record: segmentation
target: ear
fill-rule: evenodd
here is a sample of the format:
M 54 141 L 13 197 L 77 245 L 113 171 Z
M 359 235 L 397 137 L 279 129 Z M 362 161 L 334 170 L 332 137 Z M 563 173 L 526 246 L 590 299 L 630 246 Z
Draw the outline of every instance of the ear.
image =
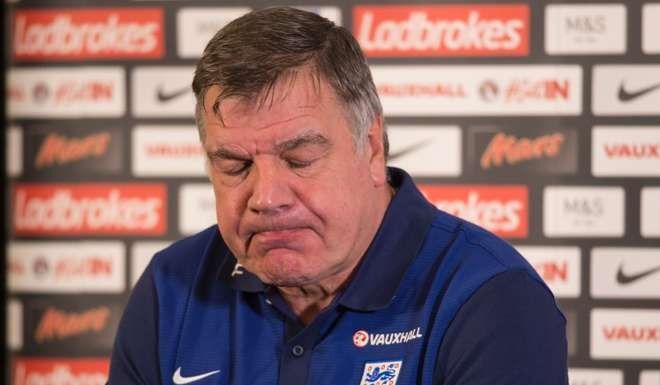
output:
M 386 184 L 387 180 L 386 173 L 386 163 L 385 159 L 383 138 L 384 124 L 382 116 L 378 116 L 369 128 L 367 136 L 367 146 L 366 150 L 369 155 L 370 175 L 374 183 L 374 187 L 380 187 Z

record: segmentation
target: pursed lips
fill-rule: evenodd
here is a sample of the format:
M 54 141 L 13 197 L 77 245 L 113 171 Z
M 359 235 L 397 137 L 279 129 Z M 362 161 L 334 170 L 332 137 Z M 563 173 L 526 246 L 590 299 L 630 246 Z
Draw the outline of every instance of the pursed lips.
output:
M 286 248 L 292 246 L 292 243 L 299 239 L 303 232 L 307 230 L 307 228 L 302 226 L 283 226 L 271 227 L 258 228 L 250 232 L 250 234 L 247 239 L 246 250 L 252 245 L 264 251 L 276 248 Z

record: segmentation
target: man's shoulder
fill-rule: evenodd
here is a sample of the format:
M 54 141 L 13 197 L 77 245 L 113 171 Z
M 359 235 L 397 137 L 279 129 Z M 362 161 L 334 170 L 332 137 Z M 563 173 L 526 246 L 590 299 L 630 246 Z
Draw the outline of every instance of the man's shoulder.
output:
M 454 216 L 442 211 L 441 210 L 431 227 L 437 231 L 451 234 L 454 241 L 459 241 L 465 258 L 469 260 L 474 259 L 474 262 L 483 263 L 485 259 L 489 259 L 493 264 L 501 266 L 502 270 L 521 269 L 527 270 L 532 268 L 522 255 L 508 242 L 502 238 L 483 228 L 471 222 Z

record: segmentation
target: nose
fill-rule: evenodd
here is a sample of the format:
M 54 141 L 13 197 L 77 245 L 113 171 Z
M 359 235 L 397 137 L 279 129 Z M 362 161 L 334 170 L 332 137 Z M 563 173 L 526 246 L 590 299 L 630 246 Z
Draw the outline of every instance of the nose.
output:
M 288 178 L 285 171 L 279 169 L 277 165 L 265 163 L 256 164 L 255 162 L 253 171 L 250 176 L 252 188 L 251 195 L 248 201 L 248 208 L 253 212 L 259 214 L 277 214 L 291 207 L 293 203 L 293 194 L 289 185 Z

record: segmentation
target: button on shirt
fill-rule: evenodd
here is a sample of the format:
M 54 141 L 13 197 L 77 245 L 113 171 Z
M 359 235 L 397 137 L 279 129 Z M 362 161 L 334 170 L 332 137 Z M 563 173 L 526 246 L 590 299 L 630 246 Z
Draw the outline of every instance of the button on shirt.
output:
M 252 385 L 416 385 L 567 384 L 565 321 L 547 287 L 524 259 L 507 243 L 478 227 L 433 208 L 416 188 L 410 177 L 402 170 L 390 169 L 391 183 L 397 190 L 375 237 L 346 288 L 307 325 L 301 323 L 276 288 L 263 284 L 256 276 L 241 268 L 228 250 L 215 226 L 178 242 L 155 255 L 133 291 L 119 327 L 112 356 L 109 385 L 139 384 Z

